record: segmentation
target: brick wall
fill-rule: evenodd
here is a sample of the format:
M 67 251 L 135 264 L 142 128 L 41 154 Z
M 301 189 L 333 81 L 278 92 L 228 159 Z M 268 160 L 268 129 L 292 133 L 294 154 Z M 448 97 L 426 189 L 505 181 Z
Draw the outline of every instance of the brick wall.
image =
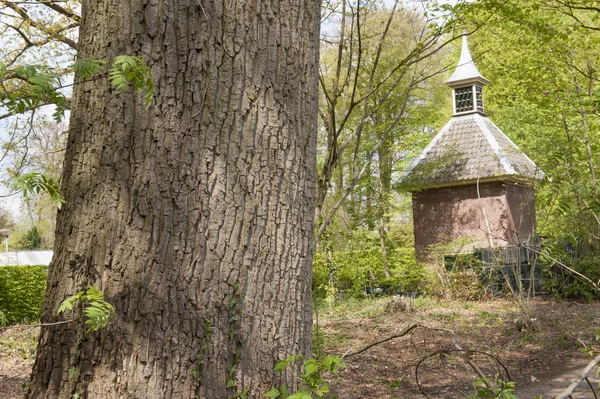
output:
M 531 234 L 535 232 L 536 219 L 535 206 L 534 188 L 529 186 L 512 185 L 506 184 L 506 194 L 510 215 L 509 220 L 512 220 L 511 231 L 511 242 L 514 244 L 520 243 L 525 244 L 530 238 Z
M 456 246 L 447 251 L 452 252 L 470 251 L 473 247 L 488 247 L 488 229 L 482 206 L 485 212 L 494 245 L 503 246 L 514 244 L 517 236 L 521 242 L 532 230 L 535 223 L 535 214 L 533 198 L 533 188 L 512 185 L 501 182 L 479 184 L 479 196 L 476 184 L 427 190 L 413 193 L 413 211 L 415 246 L 418 260 L 428 261 L 427 247 L 433 244 L 454 242 L 459 239 L 465 238 L 468 243 L 462 248 Z

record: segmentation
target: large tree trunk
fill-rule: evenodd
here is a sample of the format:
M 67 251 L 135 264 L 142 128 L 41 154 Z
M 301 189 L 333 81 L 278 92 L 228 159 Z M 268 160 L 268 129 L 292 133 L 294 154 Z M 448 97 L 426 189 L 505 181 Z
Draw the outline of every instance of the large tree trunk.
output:
M 80 398 L 232 398 L 245 391 L 249 398 L 260 398 L 279 378 L 293 384 L 290 374 L 279 377 L 272 372 L 275 360 L 291 354 L 311 354 L 311 271 L 316 170 L 316 131 L 319 0 L 248 1 L 198 0 L 84 0 L 79 57 L 110 59 L 119 53 L 146 57 L 155 83 L 155 102 L 146 110 L 138 93 L 117 93 L 104 78 L 76 85 L 62 187 L 67 203 L 58 215 L 54 258 L 49 270 L 48 288 L 43 306 L 42 322 L 63 320 L 55 314 L 63 299 L 92 285 L 102 290 L 117 310 L 107 328 L 86 334 L 79 310 L 73 313 L 76 322 L 42 328 L 29 398 L 68 398 L 77 393 Z

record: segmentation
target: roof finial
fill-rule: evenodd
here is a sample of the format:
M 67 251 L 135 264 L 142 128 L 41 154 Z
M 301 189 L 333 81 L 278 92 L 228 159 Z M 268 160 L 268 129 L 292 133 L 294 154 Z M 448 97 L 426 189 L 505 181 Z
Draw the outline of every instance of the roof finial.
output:
M 450 79 L 446 82 L 449 86 L 454 87 L 460 86 L 467 84 L 478 83 L 482 85 L 485 85 L 490 82 L 480 73 L 474 63 L 468 47 L 466 28 L 464 29 L 462 35 L 462 48 L 461 53 L 457 67 Z

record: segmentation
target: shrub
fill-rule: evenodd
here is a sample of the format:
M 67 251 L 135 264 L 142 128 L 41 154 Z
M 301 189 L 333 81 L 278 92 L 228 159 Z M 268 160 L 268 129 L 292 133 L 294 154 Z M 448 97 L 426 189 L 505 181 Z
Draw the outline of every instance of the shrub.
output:
M 483 284 L 484 277 L 481 261 L 473 254 L 458 254 L 444 257 L 444 266 L 438 269 L 439 283 L 431 285 L 430 289 L 433 293 L 445 299 L 473 301 L 482 299 L 486 291 L 485 287 Z
M 7 323 L 12 324 L 22 322 L 33 322 L 38 321 L 41 313 L 41 304 L 46 287 L 47 273 L 47 266 L 2 266 L 0 269 L 0 312 L 4 314 Z
M 340 293 L 350 294 L 354 296 L 363 296 L 368 292 L 380 292 L 388 294 L 408 292 L 422 292 L 426 284 L 427 277 L 424 267 L 416 262 L 413 247 L 401 245 L 395 246 L 393 242 L 388 247 L 387 256 L 390 278 L 385 277 L 380 241 L 376 232 L 358 230 L 348 233 L 342 238 L 323 245 L 321 250 L 316 253 L 313 265 L 313 294 L 319 298 L 329 297 L 333 294 Z
M 568 298 L 584 298 L 591 300 L 598 298 L 600 293 L 587 281 L 574 275 L 555 263 L 542 258 L 542 266 L 547 277 L 544 282 L 544 288 L 557 297 Z M 561 262 L 595 282 L 600 282 L 600 269 L 598 266 L 598 256 L 595 254 L 588 254 L 581 257 L 569 257 L 563 256 L 559 258 Z
M 18 232 L 14 234 L 11 240 L 11 247 L 18 249 L 29 250 L 33 250 L 42 248 L 43 244 L 42 236 L 40 231 L 37 226 L 33 226 L 27 231 Z
M 392 294 L 409 293 L 421 293 L 425 291 L 428 285 L 429 277 L 423 264 L 416 261 L 413 247 L 408 248 L 404 247 L 398 247 L 388 252 L 388 259 L 391 277 L 388 279 L 381 279 L 378 284 L 384 291 Z

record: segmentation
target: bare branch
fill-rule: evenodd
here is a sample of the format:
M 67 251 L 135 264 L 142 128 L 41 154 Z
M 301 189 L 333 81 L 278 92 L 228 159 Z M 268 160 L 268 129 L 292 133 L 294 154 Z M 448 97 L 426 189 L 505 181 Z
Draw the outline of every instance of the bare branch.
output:
M 71 10 L 58 5 L 59 2 L 55 1 L 48 1 L 40 0 L 39 3 L 65 16 L 66 17 L 71 19 L 77 22 L 78 24 L 81 23 L 81 16 L 77 14 Z
M 407 335 L 417 328 L 421 327 L 430 330 L 447 332 L 448 333 L 453 334 L 455 333 L 451 330 L 443 328 L 430 327 L 419 323 L 416 323 L 411 325 L 399 333 L 395 334 L 374 342 L 356 351 L 345 354 L 344 357 L 347 358 L 353 357 L 366 351 L 377 345 L 387 342 L 393 339 L 402 337 Z
M 50 38 L 64 43 L 76 50 L 78 47 L 77 43 L 64 35 L 64 32 L 77 26 L 79 24 L 69 25 L 55 32 L 51 31 L 43 24 L 37 21 L 30 17 L 28 13 L 21 7 L 13 3 L 2 0 L 1 3 L 15 12 L 25 21 L 37 29 L 45 34 Z
M 73 319 L 63 321 L 50 323 L 44 323 L 25 325 L 19 325 L 3 327 L 0 327 L 0 331 L 3 331 L 11 329 L 24 328 L 28 328 L 43 327 L 52 326 L 70 323 L 76 320 Z

